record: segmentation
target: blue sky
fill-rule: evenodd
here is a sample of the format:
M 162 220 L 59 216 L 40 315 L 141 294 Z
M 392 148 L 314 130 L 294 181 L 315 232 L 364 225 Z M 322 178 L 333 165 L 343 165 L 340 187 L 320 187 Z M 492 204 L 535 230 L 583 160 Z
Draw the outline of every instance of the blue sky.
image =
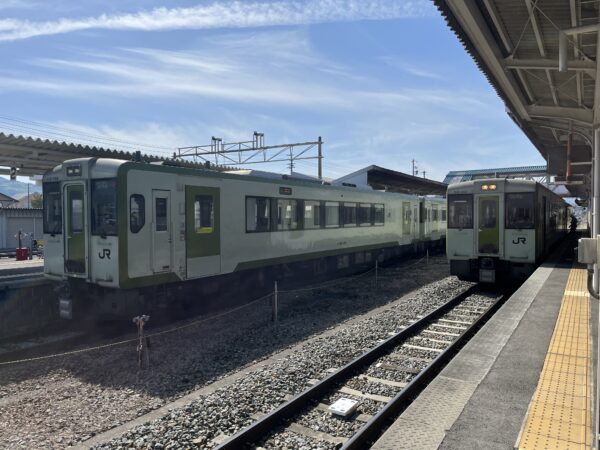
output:
M 212 135 L 231 141 L 250 139 L 254 129 L 265 133 L 266 145 L 314 140 L 320 135 L 324 141 L 324 175 L 335 178 L 373 163 L 409 173 L 413 158 L 429 177 L 441 180 L 448 170 L 535 164 L 543 164 L 543 159 L 505 113 L 505 107 L 429 1 L 375 0 L 265 1 L 86 1 L 1 0 L 0 7 L 0 131 L 128 149 L 135 147 L 150 153 L 170 154 L 175 147 L 208 144 Z M 316 162 L 303 161 L 296 170 L 316 174 Z M 253 168 L 285 172 L 285 163 Z

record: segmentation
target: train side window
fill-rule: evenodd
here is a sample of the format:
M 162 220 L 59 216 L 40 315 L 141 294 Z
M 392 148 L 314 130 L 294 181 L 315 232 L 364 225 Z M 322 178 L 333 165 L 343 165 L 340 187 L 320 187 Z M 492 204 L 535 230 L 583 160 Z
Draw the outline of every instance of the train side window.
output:
M 410 204 L 409 202 L 403 202 L 402 205 L 402 209 L 403 213 L 402 215 L 403 219 L 402 228 L 402 234 L 405 235 L 409 235 L 411 231 L 411 220 L 412 222 L 411 213 L 412 215 Z
M 294 199 L 277 199 L 277 206 L 276 229 L 279 230 L 295 230 L 299 228 L 298 207 L 298 201 Z
M 441 219 L 444 223 L 447 219 L 447 213 L 446 209 L 442 209 L 441 212 Z
M 79 191 L 74 191 L 71 195 L 71 206 L 70 229 L 71 232 L 83 232 L 83 219 L 84 215 L 83 208 L 83 202 L 82 193 Z
M 264 197 L 246 197 L 246 232 L 268 232 L 271 228 L 270 221 L 271 199 Z
M 506 193 L 506 216 L 505 229 L 530 229 L 534 228 L 534 193 Z
M 385 219 L 385 209 L 383 204 L 377 204 L 373 205 L 373 221 L 374 225 L 380 225 L 378 226 L 384 225 Z
M 454 194 L 452 195 L 448 195 L 448 212 L 449 210 L 448 228 L 473 228 L 473 198 L 472 194 Z
M 358 222 L 359 226 L 372 226 L 372 210 L 370 204 L 360 204 L 358 208 Z
M 343 223 L 344 227 L 353 227 L 357 225 L 357 203 L 343 203 Z
M 167 198 L 156 197 L 155 200 L 155 231 L 168 231 L 167 216 Z
M 196 195 L 194 199 L 194 229 L 196 234 L 211 234 L 214 230 L 214 208 L 213 197 L 210 195 Z
M 44 233 L 53 235 L 62 234 L 62 200 L 59 183 L 44 183 L 43 186 L 43 229 Z
M 304 203 L 304 229 L 313 229 L 321 227 L 321 211 L 320 202 L 316 201 L 306 200 Z
M 334 228 L 340 226 L 340 216 L 339 211 L 340 207 L 338 202 L 325 202 L 325 228 Z
M 142 229 L 145 224 L 145 199 L 143 195 L 138 194 L 134 194 L 130 196 L 130 231 L 133 233 L 138 233 Z

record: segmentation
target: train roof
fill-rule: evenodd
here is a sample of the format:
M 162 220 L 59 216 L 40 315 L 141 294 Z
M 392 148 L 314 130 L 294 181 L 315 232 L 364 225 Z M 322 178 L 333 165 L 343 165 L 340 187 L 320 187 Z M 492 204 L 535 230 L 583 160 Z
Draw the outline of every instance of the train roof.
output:
M 253 173 L 244 172 L 240 174 L 195 167 L 183 166 L 174 161 L 151 163 L 102 158 L 79 158 L 65 161 L 44 175 L 44 182 L 55 181 L 60 179 L 64 167 L 79 164 L 90 164 L 91 178 L 101 178 L 116 177 L 119 172 L 136 169 L 167 172 L 216 178 L 236 180 L 245 180 L 266 183 L 283 184 L 291 186 L 321 188 L 349 192 L 376 193 L 405 198 L 414 198 L 418 195 L 375 190 L 356 186 L 338 185 L 333 185 L 310 179 L 301 179 L 284 175 L 265 172 L 270 176 L 262 176 L 258 173 Z
M 449 193 L 468 193 L 476 191 L 478 192 L 533 192 L 539 189 L 546 191 L 549 196 L 560 198 L 562 202 L 564 199 L 542 184 L 533 180 L 529 180 L 502 178 L 489 178 L 487 179 L 481 179 L 450 184 L 447 191 Z M 485 185 L 495 185 L 494 190 L 492 191 L 485 191 L 481 187 Z

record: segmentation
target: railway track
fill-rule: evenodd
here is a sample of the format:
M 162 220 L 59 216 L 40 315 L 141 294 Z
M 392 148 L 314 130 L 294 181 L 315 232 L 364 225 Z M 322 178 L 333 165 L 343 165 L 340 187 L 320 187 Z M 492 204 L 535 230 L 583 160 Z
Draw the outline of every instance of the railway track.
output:
M 260 417 L 252 424 L 218 445 L 218 450 L 259 447 L 263 448 L 278 448 L 278 434 L 290 433 L 323 443 L 330 448 L 355 449 L 368 447 L 385 429 L 391 420 L 398 416 L 459 349 L 495 311 L 506 297 L 500 294 L 491 297 L 478 295 L 480 287 L 473 286 L 450 300 L 431 313 L 415 321 L 321 380 L 309 380 L 308 388 L 270 413 Z M 334 403 L 344 397 L 343 404 Z M 332 407 L 341 410 L 333 414 Z

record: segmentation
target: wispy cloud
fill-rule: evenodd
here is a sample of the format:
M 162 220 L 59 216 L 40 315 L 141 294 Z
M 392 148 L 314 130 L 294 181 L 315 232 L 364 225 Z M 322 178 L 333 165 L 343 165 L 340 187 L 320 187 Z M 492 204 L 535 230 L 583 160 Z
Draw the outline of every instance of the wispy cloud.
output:
M 426 86 L 415 88 L 388 86 L 379 79 L 367 77 L 350 64 L 342 64 L 331 60 L 313 49 L 306 30 L 270 30 L 257 33 L 235 33 L 217 37 L 213 36 L 201 41 L 195 49 L 173 50 L 142 48 L 124 48 L 109 54 L 85 53 L 69 58 L 39 58 L 28 62 L 36 67 L 28 76 L 0 71 L 0 91 L 27 91 L 60 96 L 91 99 L 108 95 L 118 98 L 166 98 L 188 100 L 192 98 L 213 99 L 228 104 L 275 105 L 317 111 L 366 112 L 379 116 L 402 110 L 408 114 L 433 106 L 439 111 L 466 112 L 488 110 L 488 98 L 480 99 L 478 93 Z
M 8 10 L 15 9 L 13 10 L 22 9 L 30 9 L 38 6 L 39 5 L 37 1 L 25 0 L 3 0 L 0 3 L 0 10 Z
M 239 1 L 215 2 L 211 4 L 188 7 L 170 8 L 164 7 L 134 13 L 114 14 L 103 14 L 95 17 L 75 18 L 63 18 L 53 21 L 33 21 L 13 19 L 0 19 L 0 41 L 11 41 L 39 36 L 60 34 L 92 29 L 157 31 L 159 30 L 194 29 L 238 28 L 309 24 L 346 21 L 395 19 L 428 15 L 434 12 L 431 4 L 426 0 L 311 0 L 305 1 L 281 0 L 279 1 L 245 2 Z
M 422 78 L 438 80 L 442 79 L 441 75 L 433 70 L 412 64 L 410 64 L 405 61 L 400 60 L 399 57 L 393 56 L 382 56 L 380 59 L 381 61 L 390 66 L 400 70 L 408 74 Z

